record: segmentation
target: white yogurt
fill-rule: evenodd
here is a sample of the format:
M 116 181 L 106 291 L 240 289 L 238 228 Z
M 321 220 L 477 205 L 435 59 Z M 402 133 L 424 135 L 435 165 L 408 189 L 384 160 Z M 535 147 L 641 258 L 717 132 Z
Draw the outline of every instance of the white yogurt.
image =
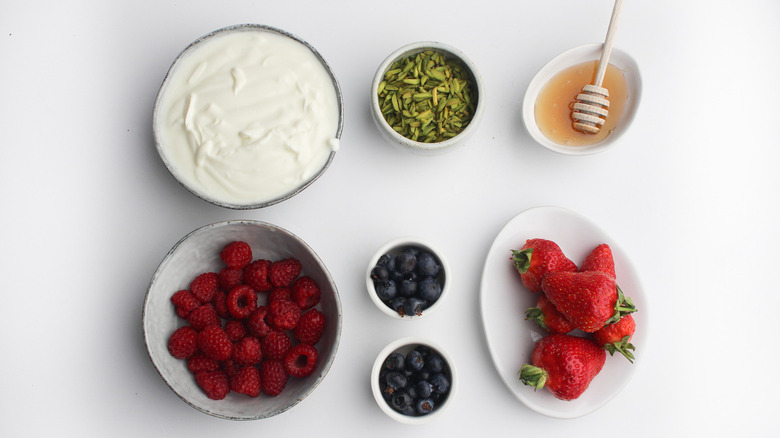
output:
M 322 63 L 307 46 L 289 37 L 260 28 L 242 28 L 234 31 L 220 32 L 193 45 L 175 62 L 158 97 L 155 119 L 155 131 L 161 151 L 171 172 L 183 183 L 201 196 L 228 205 L 249 206 L 279 199 L 305 185 L 324 168 L 331 152 L 338 149 L 339 104 L 333 80 Z

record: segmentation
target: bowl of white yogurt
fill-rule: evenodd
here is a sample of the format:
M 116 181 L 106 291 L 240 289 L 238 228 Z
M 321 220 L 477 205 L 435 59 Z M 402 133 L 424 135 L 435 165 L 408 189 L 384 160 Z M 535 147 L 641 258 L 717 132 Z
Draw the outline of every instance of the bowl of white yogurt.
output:
M 319 178 L 327 169 L 338 149 L 343 126 L 343 100 L 340 86 L 333 72 L 317 50 L 301 38 L 279 29 L 259 24 L 240 24 L 216 30 L 195 40 L 176 57 L 162 83 L 155 102 L 153 114 L 153 129 L 157 150 L 166 167 L 178 182 L 195 195 L 215 205 L 233 209 L 254 209 L 270 206 L 295 196 Z

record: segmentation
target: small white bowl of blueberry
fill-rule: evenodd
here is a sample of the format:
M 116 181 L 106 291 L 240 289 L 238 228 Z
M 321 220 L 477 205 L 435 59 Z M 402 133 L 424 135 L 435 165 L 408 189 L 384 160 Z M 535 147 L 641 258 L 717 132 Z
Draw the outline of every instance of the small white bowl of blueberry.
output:
M 407 337 L 390 343 L 378 355 L 371 372 L 371 386 L 374 397 L 381 410 L 395 420 L 407 424 L 421 424 L 426 423 L 442 415 L 446 408 L 452 403 L 457 387 L 457 375 L 452 359 L 441 347 L 429 340 L 416 337 Z
M 415 319 L 430 314 L 440 307 L 449 289 L 449 268 L 441 253 L 429 243 L 415 238 L 404 237 L 391 240 L 382 245 L 374 255 L 369 263 L 366 276 L 367 289 L 372 300 L 382 312 L 392 317 L 402 319 Z

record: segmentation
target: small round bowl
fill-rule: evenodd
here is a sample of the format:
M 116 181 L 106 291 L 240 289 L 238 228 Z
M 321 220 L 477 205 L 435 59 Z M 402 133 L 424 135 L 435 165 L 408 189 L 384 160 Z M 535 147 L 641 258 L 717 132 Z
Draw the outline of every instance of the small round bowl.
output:
M 475 132 L 482 118 L 485 107 L 485 94 L 483 80 L 475 64 L 461 51 L 449 45 L 443 43 L 430 41 L 422 41 L 406 45 L 393 52 L 381 63 L 376 72 L 372 83 L 371 94 L 371 110 L 375 124 L 383 137 L 393 144 L 420 155 L 436 155 L 451 151 L 460 146 Z M 465 69 L 470 79 L 477 101 L 475 112 L 468 126 L 453 138 L 438 143 L 426 143 L 411 140 L 396 132 L 387 122 L 382 114 L 377 91 L 380 83 L 384 80 L 384 76 L 394 62 L 426 50 L 432 50 L 443 53 L 448 58 L 456 59 Z
M 458 387 L 458 375 L 452 359 L 443 348 L 434 342 L 420 337 L 406 337 L 390 343 L 378 354 L 373 366 L 371 374 L 371 387 L 375 400 L 382 411 L 391 418 L 403 424 L 415 425 L 424 424 L 442 416 L 446 410 L 452 403 Z M 406 354 L 418 346 L 425 346 L 438 353 L 445 361 L 444 373 L 450 381 L 449 391 L 444 399 L 436 404 L 431 412 L 425 415 L 417 416 L 405 415 L 394 410 L 384 398 L 380 384 L 380 373 L 384 363 L 388 356 L 395 352 Z
M 157 94 L 153 112 L 153 130 L 157 151 L 168 170 L 179 183 L 199 198 L 222 207 L 239 210 L 264 208 L 289 199 L 301 192 L 325 173 L 335 156 L 342 133 L 344 120 L 342 92 L 339 83 L 329 65 L 315 48 L 301 38 L 280 29 L 258 24 L 240 24 L 218 29 L 197 39 L 178 54 L 168 71 Z M 335 97 L 326 97 L 318 110 L 323 110 L 324 106 L 335 105 L 334 112 L 328 112 L 330 120 L 315 123 L 318 135 L 312 134 L 307 144 L 314 138 L 319 139 L 322 131 L 327 131 L 329 153 L 322 149 L 315 153 L 298 153 L 291 145 L 287 145 L 293 152 L 278 147 L 271 151 L 267 145 L 262 150 L 262 156 L 253 155 L 247 160 L 248 148 L 244 144 L 210 153 L 216 167 L 198 172 L 184 169 L 195 161 L 189 148 L 174 152 L 170 143 L 181 143 L 167 139 L 162 127 L 173 117 L 180 117 L 185 124 L 190 116 L 183 116 L 196 101 L 194 97 L 186 101 L 172 83 L 191 74 L 194 78 L 206 63 L 202 63 L 195 67 L 188 62 L 188 55 L 198 52 L 216 57 L 241 49 L 244 59 L 258 63 L 257 58 L 262 55 L 256 41 L 243 47 L 229 46 L 229 50 L 219 50 L 208 44 L 224 37 L 236 37 L 241 33 L 261 38 L 266 35 L 279 36 L 290 43 L 285 50 L 303 48 L 299 53 L 312 54 L 299 63 L 285 60 L 270 64 L 275 67 L 283 63 L 295 64 L 280 66 L 288 71 L 316 71 L 319 63 L 329 79 L 311 79 L 301 76 L 298 88 L 311 86 L 318 95 L 330 96 L 330 90 L 321 91 L 332 86 Z M 270 105 L 252 98 L 257 94 L 268 93 L 264 91 L 249 94 L 245 91 L 240 98 L 241 111 L 218 107 L 215 114 L 196 114 L 190 119 L 205 121 L 187 130 L 200 132 L 225 131 L 231 143 L 240 136 L 251 145 L 264 142 L 272 133 L 264 123 L 273 123 L 274 130 L 285 129 L 285 135 L 297 128 L 272 120 L 263 120 L 269 113 L 265 108 Z M 277 171 L 281 163 L 294 162 L 304 156 L 313 157 L 303 168 L 292 167 L 287 173 Z M 289 99 L 270 102 L 279 113 L 296 105 L 298 100 Z M 267 84 L 238 77 L 233 69 L 233 95 L 242 79 L 246 90 L 253 84 Z M 204 75 L 221 89 L 225 87 L 226 76 Z M 267 184 L 255 184 L 260 170 L 274 178 Z M 206 141 L 197 151 L 223 147 L 210 145 L 218 139 Z M 251 178 L 244 177 L 245 186 L 236 183 L 236 175 L 255 175 Z M 293 85 L 272 85 L 287 92 Z M 231 156 L 242 156 L 241 160 L 222 161 Z M 283 187 L 279 181 L 293 181 Z M 202 95 L 197 102 L 205 106 Z M 209 184 L 200 181 L 201 177 L 209 180 Z M 247 167 L 247 161 L 254 164 Z
M 610 134 L 601 141 L 592 145 L 580 146 L 571 146 L 559 144 L 546 137 L 540 130 L 537 124 L 534 110 L 538 95 L 551 78 L 561 71 L 571 66 L 584 62 L 598 60 L 601 54 L 602 43 L 581 45 L 560 54 L 547 63 L 534 77 L 529 84 L 523 102 L 523 119 L 526 129 L 535 141 L 548 149 L 562 154 L 573 155 L 587 155 L 604 151 L 613 146 L 630 126 L 636 113 L 641 96 L 642 87 L 639 68 L 634 59 L 626 53 L 616 48 L 612 49 L 609 62 L 623 72 L 627 81 L 628 95 L 623 115 L 620 122 Z
M 327 268 L 317 255 L 303 240 L 286 230 L 268 223 L 253 221 L 227 221 L 201 227 L 182 238 L 163 259 L 152 278 L 144 301 L 142 321 L 147 351 L 157 371 L 168 386 L 187 404 L 200 411 L 216 417 L 233 420 L 253 420 L 267 418 L 287 411 L 308 396 L 326 376 L 335 358 L 340 338 L 342 323 L 341 303 L 336 286 Z M 321 291 L 321 300 L 317 307 L 326 317 L 326 328 L 316 347 L 318 351 L 318 362 L 313 373 L 302 379 L 290 378 L 283 392 L 274 398 L 263 394 L 253 398 L 232 392 L 223 400 L 210 400 L 196 383 L 184 360 L 174 358 L 167 349 L 168 340 L 172 332 L 186 323 L 178 317 L 170 300 L 173 293 L 186 288 L 194 277 L 203 272 L 213 272 L 224 265 L 219 257 L 219 251 L 235 239 L 245 241 L 252 247 L 254 257 L 275 260 L 294 256 L 301 262 L 304 273 L 316 281 Z
M 450 269 L 446 259 L 443 255 L 443 253 L 430 243 L 420 239 L 411 237 L 399 237 L 382 244 L 370 260 L 366 272 L 366 285 L 369 296 L 379 310 L 389 316 L 397 319 L 410 320 L 417 319 L 431 314 L 440 308 L 450 289 L 449 281 L 450 275 Z M 420 315 L 406 315 L 402 316 L 396 311 L 383 302 L 377 295 L 373 281 L 371 278 L 371 271 L 376 265 L 381 256 L 388 254 L 395 256 L 401 253 L 404 248 L 415 247 L 431 252 L 438 258 L 441 267 L 437 280 L 441 286 L 441 293 L 438 299 L 428 307 L 424 309 Z

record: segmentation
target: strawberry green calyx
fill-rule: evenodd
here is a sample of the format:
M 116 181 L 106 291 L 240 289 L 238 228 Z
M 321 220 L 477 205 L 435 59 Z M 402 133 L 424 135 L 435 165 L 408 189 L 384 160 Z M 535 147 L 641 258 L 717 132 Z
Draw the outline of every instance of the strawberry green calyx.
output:
M 637 311 L 637 309 L 633 303 L 630 297 L 626 297 L 619 286 L 617 286 L 617 291 L 618 297 L 616 301 L 614 309 L 614 313 L 610 319 L 606 321 L 605 325 L 610 324 L 617 323 L 624 316 Z
M 512 250 L 512 257 L 511 259 L 515 267 L 519 273 L 523 274 L 527 272 L 530 267 L 533 250 L 532 248 L 521 250 Z
M 518 372 L 518 376 L 521 382 L 526 385 L 534 388 L 534 390 L 543 388 L 547 381 L 548 373 L 543 369 L 533 365 L 524 364 Z
M 603 348 L 612 356 L 616 351 L 620 353 L 625 357 L 632 363 L 635 358 L 633 354 L 630 350 L 635 350 L 635 346 L 629 342 L 631 337 L 630 335 L 625 335 L 621 340 L 621 341 L 609 344 L 605 344 Z
M 543 329 L 550 332 L 550 327 L 546 324 L 544 315 L 542 309 L 538 307 L 531 307 L 526 310 L 525 315 L 525 320 L 531 320 L 535 322 Z

